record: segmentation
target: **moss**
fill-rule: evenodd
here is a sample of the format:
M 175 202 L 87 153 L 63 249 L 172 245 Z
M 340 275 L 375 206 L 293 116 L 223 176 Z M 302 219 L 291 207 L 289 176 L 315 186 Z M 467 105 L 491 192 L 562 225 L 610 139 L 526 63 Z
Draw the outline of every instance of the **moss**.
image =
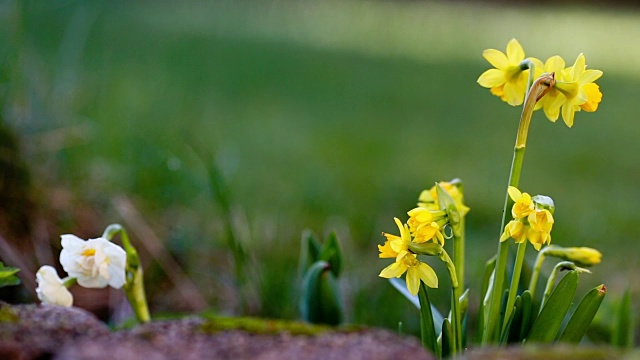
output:
M 0 323 L 16 323 L 20 320 L 18 315 L 11 305 L 2 303 L 4 304 L 0 304 Z
M 235 330 L 241 330 L 257 334 L 276 334 L 285 332 L 294 335 L 307 335 L 312 336 L 335 330 L 344 331 L 349 331 L 349 328 L 341 328 L 337 329 L 328 326 L 308 324 L 308 323 L 280 320 L 276 320 L 242 317 L 244 318 L 232 318 L 208 316 L 206 322 L 201 325 L 201 329 L 207 333 L 214 333 L 222 331 Z

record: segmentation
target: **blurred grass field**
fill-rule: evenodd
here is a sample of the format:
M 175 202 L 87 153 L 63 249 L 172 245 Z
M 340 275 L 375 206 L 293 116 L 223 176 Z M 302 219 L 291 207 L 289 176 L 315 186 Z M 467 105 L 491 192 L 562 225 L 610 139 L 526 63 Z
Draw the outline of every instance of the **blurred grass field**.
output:
M 220 206 L 212 198 L 202 154 L 211 155 L 226 185 L 236 234 L 250 253 L 248 293 L 255 298 L 253 312 L 261 316 L 297 318 L 296 289 L 300 234 L 305 227 L 324 234 L 334 229 L 343 243 L 347 261 L 342 284 L 349 322 L 396 328 L 398 321 L 415 330 L 417 312 L 377 274 L 387 263 L 376 258 L 382 231 L 396 232 L 393 216 L 404 218 L 420 191 L 438 181 L 458 177 L 464 180 L 466 201 L 472 210 L 468 216 L 468 281 L 476 292 L 485 261 L 496 251 L 499 222 L 519 113 L 474 83 L 488 65 L 480 55 L 485 48 L 504 49 L 508 40 L 516 36 L 529 55 L 544 59 L 558 53 L 570 63 L 583 51 L 590 67 L 605 71 L 599 83 L 605 97 L 597 113 L 578 113 L 573 130 L 535 114 L 521 184 L 523 191 L 552 196 L 557 205 L 552 242 L 562 245 L 597 247 L 604 255 L 603 263 L 581 281 L 585 290 L 606 282 L 613 301 L 638 273 L 639 155 L 640 149 L 636 94 L 640 79 L 640 48 L 626 40 L 640 36 L 640 12 L 571 7 L 505 7 L 439 2 L 222 2 L 142 3 L 6 1 L 0 4 L 0 65 L 3 69 L 2 92 L 7 122 L 20 134 L 42 201 L 55 202 L 60 188 L 69 190 L 72 206 L 88 207 L 101 214 L 94 237 L 109 223 L 123 222 L 110 200 L 118 196 L 130 197 L 217 312 L 239 313 Z M 153 262 L 148 269 L 152 308 L 161 312 L 180 309 L 161 270 Z M 82 219 L 61 210 L 55 216 L 62 233 L 72 231 Z M 435 296 L 447 297 L 445 285 Z

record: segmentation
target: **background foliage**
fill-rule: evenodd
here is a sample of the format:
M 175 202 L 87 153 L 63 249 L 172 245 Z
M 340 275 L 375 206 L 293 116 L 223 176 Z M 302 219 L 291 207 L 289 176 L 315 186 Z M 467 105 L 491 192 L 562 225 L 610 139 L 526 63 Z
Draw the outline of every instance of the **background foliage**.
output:
M 85 237 L 96 237 L 108 223 L 120 222 L 140 237 L 148 224 L 162 240 L 163 253 L 171 253 L 179 265 L 166 267 L 148 249 L 144 251 L 152 311 L 191 311 L 167 275 L 182 267 L 213 311 L 229 314 L 252 314 L 270 317 L 297 318 L 297 264 L 301 232 L 306 227 L 325 235 L 335 230 L 344 248 L 345 268 L 341 280 L 347 321 L 395 328 L 400 320 L 410 332 L 417 330 L 417 311 L 377 274 L 387 263 L 377 259 L 376 244 L 382 243 L 381 231 L 394 232 L 393 216 L 400 217 L 413 206 L 420 191 L 437 181 L 460 177 L 465 181 L 466 201 L 472 210 L 468 216 L 468 282 L 476 286 L 486 260 L 496 251 L 499 221 L 520 109 L 508 107 L 474 82 L 489 65 L 480 56 L 485 48 L 504 49 L 508 40 L 516 36 L 529 55 L 544 59 L 558 53 L 570 62 L 583 51 L 590 67 L 603 70 L 601 108 L 595 114 L 579 113 L 573 130 L 546 120 L 542 114 L 535 114 L 520 188 L 529 193 L 551 195 L 556 203 L 553 242 L 561 245 L 592 246 L 604 252 L 603 264 L 582 279 L 583 291 L 605 281 L 614 300 L 638 270 L 639 171 L 637 156 L 640 150 L 636 94 L 640 79 L 640 49 L 624 40 L 640 36 L 640 14 L 632 9 L 606 10 L 580 7 L 514 7 L 433 2 L 159 2 L 149 3 L 0 1 L 0 90 L 5 124 L 18 133 L 33 179 L 35 197 L 50 231 L 43 236 L 57 249 L 58 234 L 72 232 Z M 245 281 L 238 286 L 229 236 L 243 251 Z M 140 216 L 137 222 L 123 216 L 123 204 L 134 204 Z M 435 295 L 446 309 L 446 279 Z M 480 300 L 471 296 L 472 308 Z

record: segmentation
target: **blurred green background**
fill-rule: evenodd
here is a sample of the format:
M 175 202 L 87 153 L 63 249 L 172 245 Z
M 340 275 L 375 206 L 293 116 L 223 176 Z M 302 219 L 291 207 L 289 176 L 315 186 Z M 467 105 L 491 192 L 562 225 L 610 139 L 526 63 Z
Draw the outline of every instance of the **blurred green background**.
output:
M 23 158 L 32 174 L 31 194 L 48 231 L 37 234 L 53 245 L 51 260 L 57 256 L 59 234 L 72 232 L 85 238 L 98 236 L 108 224 L 118 222 L 128 227 L 137 243 L 152 228 L 162 245 L 160 251 L 178 261 L 168 265 L 141 244 L 152 311 L 171 312 L 202 310 L 185 299 L 171 274 L 183 269 L 211 310 L 225 314 L 297 318 L 297 264 L 301 231 L 307 227 L 322 235 L 336 230 L 347 260 L 341 281 L 348 322 L 396 328 L 400 320 L 409 332 L 417 330 L 417 311 L 377 274 L 389 262 L 377 258 L 376 244 L 383 243 L 382 231 L 397 232 L 392 217 L 405 218 L 421 190 L 440 180 L 464 179 L 466 202 L 471 208 L 467 222 L 468 283 L 472 286 L 472 309 L 478 305 L 478 281 L 485 262 L 496 251 L 501 211 L 520 109 L 508 106 L 475 83 L 478 76 L 489 67 L 480 54 L 487 48 L 504 49 L 509 38 L 518 38 L 528 55 L 543 59 L 558 54 L 570 64 L 583 51 L 590 67 L 605 71 L 599 83 L 605 97 L 597 113 L 577 113 L 574 129 L 546 120 L 542 113 L 535 113 L 520 187 L 526 192 L 552 196 L 557 206 L 553 242 L 562 245 L 597 247 L 604 255 L 603 263 L 582 279 L 583 292 L 603 282 L 611 289 L 607 302 L 614 302 L 629 283 L 637 295 L 638 243 L 640 126 L 637 121 L 640 47 L 626 39 L 640 38 L 640 13 L 635 9 L 606 9 L 580 6 L 542 7 L 440 2 L 345 1 L 339 2 L 283 1 L 157 2 L 1 1 L 0 6 L 0 95 L 5 125 L 18 134 Z M 239 286 L 228 237 L 232 236 L 244 250 L 244 283 Z M 442 311 L 446 310 L 446 280 L 443 275 L 441 289 L 433 291 Z M 48 257 L 24 252 L 36 269 Z M 132 205 L 138 216 L 125 215 Z M 0 258 L 13 266 L 6 253 Z

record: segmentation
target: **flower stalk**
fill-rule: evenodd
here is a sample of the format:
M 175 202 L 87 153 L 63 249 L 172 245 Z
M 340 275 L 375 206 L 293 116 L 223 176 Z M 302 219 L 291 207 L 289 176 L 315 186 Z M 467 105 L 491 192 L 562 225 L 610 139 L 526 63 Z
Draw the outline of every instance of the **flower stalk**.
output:
M 148 308 L 144 286 L 143 277 L 143 271 L 137 251 L 130 241 L 126 230 L 120 224 L 112 224 L 105 229 L 102 237 L 110 241 L 119 233 L 127 256 L 126 273 L 126 282 L 123 288 L 130 304 L 139 322 L 144 323 L 150 321 L 150 314 Z
M 535 80 L 527 92 L 526 98 L 521 116 L 515 144 L 513 159 L 508 182 L 509 186 L 518 187 L 526 148 L 526 143 L 531 119 L 537 100 L 545 94 L 555 83 L 554 74 L 549 74 L 541 77 Z M 498 328 L 501 300 L 503 289 L 504 275 L 506 270 L 509 242 L 499 242 L 495 274 L 492 285 L 491 290 L 488 313 L 488 318 L 485 324 L 482 343 L 485 344 L 493 343 L 500 338 Z M 501 225 L 501 235 L 506 225 L 509 213 L 508 209 L 514 204 L 507 192 L 505 203 L 503 210 L 503 217 Z

